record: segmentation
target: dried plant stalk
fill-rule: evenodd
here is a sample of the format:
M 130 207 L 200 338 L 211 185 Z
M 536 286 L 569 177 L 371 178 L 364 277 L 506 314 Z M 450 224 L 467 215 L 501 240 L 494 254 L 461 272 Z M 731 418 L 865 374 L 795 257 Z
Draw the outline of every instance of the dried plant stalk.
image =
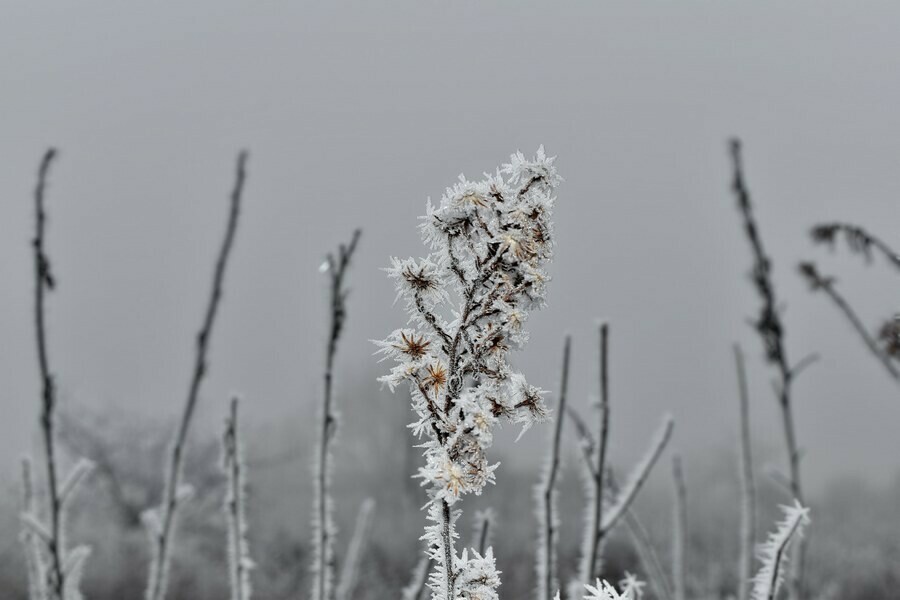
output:
M 626 527 L 641 561 L 647 573 L 649 583 L 656 597 L 660 600 L 672 600 L 671 588 L 660 560 L 649 534 L 633 509 L 628 509 L 623 517 Z
M 751 600 L 775 600 L 777 596 L 784 577 L 789 548 L 802 538 L 803 529 L 809 524 L 809 509 L 804 507 L 797 501 L 791 506 L 781 506 L 784 513 L 784 520 L 780 522 L 776 531 L 770 534 L 766 542 L 760 547 L 760 557 L 763 562 L 762 566 L 754 579 Z
M 753 570 L 754 552 L 756 544 L 756 499 L 755 478 L 753 469 L 749 409 L 749 395 L 743 354 L 739 344 L 734 344 L 734 352 L 738 384 L 738 393 L 740 409 L 740 442 L 739 446 L 740 462 L 740 478 L 741 512 L 739 562 L 738 567 L 738 600 L 749 600 L 749 585 Z
M 563 355 L 562 372 L 556 422 L 551 440 L 549 457 L 544 476 L 536 489 L 537 513 L 539 528 L 538 549 L 536 559 L 536 567 L 537 581 L 536 592 L 538 600 L 550 600 L 559 586 L 557 568 L 558 555 L 559 519 L 556 505 L 557 493 L 556 488 L 559 473 L 563 418 L 566 405 L 571 347 L 571 336 L 566 336 Z
M 603 534 L 599 526 L 603 521 L 603 512 L 605 497 L 604 483 L 606 470 L 606 458 L 608 443 L 609 417 L 609 381 L 608 377 L 609 345 L 609 324 L 604 322 L 599 327 L 599 386 L 600 390 L 599 403 L 598 439 L 595 448 L 593 475 L 591 479 L 593 488 L 589 499 L 592 505 L 587 521 L 588 530 L 595 533 L 584 538 L 588 546 L 582 550 L 582 563 L 580 571 L 580 579 L 583 583 L 591 581 L 600 576 L 600 552 Z
M 677 453 L 673 458 L 672 465 L 673 480 L 675 493 L 674 511 L 674 527 L 672 544 L 672 576 L 674 596 L 674 600 L 685 600 L 687 596 L 685 580 L 687 559 L 686 555 L 687 545 L 687 492 L 681 458 Z
M 850 304 L 836 288 L 834 278 L 822 275 L 814 263 L 810 262 L 804 262 L 799 265 L 798 269 L 813 291 L 822 291 L 841 312 L 852 326 L 873 356 L 879 361 L 893 380 L 900 383 L 900 371 L 893 363 L 890 355 L 879 346 L 875 338 L 868 330 L 856 312 Z
M 851 251 L 862 255 L 868 260 L 872 259 L 873 249 L 882 255 L 892 267 L 900 271 L 900 255 L 881 239 L 859 226 L 853 224 L 840 222 L 818 224 L 811 229 L 810 235 L 814 243 L 827 244 L 832 247 L 836 244 L 838 236 L 842 234 Z
M 235 181 L 230 197 L 230 209 L 225 234 L 215 266 L 210 296 L 201 328 L 197 336 L 195 360 L 185 405 L 172 443 L 167 465 L 162 506 L 144 513 L 143 520 L 147 526 L 152 548 L 152 556 L 145 596 L 146 600 L 163 600 L 167 591 L 170 557 L 176 512 L 180 502 L 189 494 L 182 485 L 183 465 L 186 440 L 199 396 L 200 387 L 208 371 L 208 355 L 211 336 L 222 295 L 224 278 L 227 264 L 234 242 L 240 211 L 241 201 L 246 175 L 247 152 L 241 151 L 237 157 Z
M 494 511 L 489 508 L 475 513 L 475 520 L 474 535 L 472 547 L 477 549 L 482 556 L 491 545 L 491 537 L 496 517 Z
M 223 438 L 223 467 L 227 480 L 226 498 L 223 507 L 226 515 L 228 534 L 228 560 L 231 595 L 232 600 L 251 600 L 250 570 L 255 566 L 250 555 L 247 537 L 246 500 L 246 467 L 244 462 L 242 445 L 240 440 L 238 424 L 238 398 L 232 398 L 229 415 L 226 422 Z
M 360 566 L 362 560 L 363 552 L 371 530 L 375 502 L 374 498 L 366 498 L 360 506 L 355 525 L 344 563 L 336 593 L 337 600 L 351 600 L 358 581 Z
M 330 280 L 330 322 L 324 376 L 324 388 L 315 471 L 315 504 L 313 518 L 314 551 L 312 569 L 313 577 L 312 600 L 331 600 L 334 596 L 334 538 L 337 531 L 333 521 L 330 489 L 331 475 L 331 449 L 337 427 L 337 417 L 333 407 L 333 388 L 334 366 L 339 340 L 345 324 L 347 291 L 345 287 L 345 278 L 362 231 L 356 229 L 349 244 L 339 246 L 337 255 L 329 254 L 324 265 Z
M 752 279 L 762 302 L 759 316 L 754 325 L 764 345 L 767 361 L 776 368 L 779 378 L 776 388 L 782 418 L 789 465 L 790 492 L 793 497 L 802 503 L 804 498 L 800 470 L 801 453 L 797 441 L 792 402 L 792 385 L 796 376 L 806 363 L 802 361 L 792 368 L 789 362 L 784 341 L 785 330 L 779 314 L 777 301 L 771 275 L 771 262 L 765 252 L 753 212 L 750 194 L 745 182 L 740 141 L 734 138 L 729 145 L 733 171 L 732 190 L 742 217 L 745 230 L 754 258 Z M 802 586 L 804 545 L 797 544 L 797 556 L 789 584 L 790 597 L 797 600 Z
M 44 198 L 50 168 L 56 155 L 56 149 L 50 148 L 45 153 L 40 164 L 36 188 L 34 193 L 36 230 L 33 242 L 35 275 L 34 304 L 35 328 L 42 395 L 41 429 L 46 463 L 47 493 L 49 508 L 49 538 L 45 541 L 50 558 L 48 577 L 48 592 L 52 599 L 64 600 L 65 576 L 62 541 L 62 505 L 59 492 L 58 466 L 55 447 L 56 437 L 55 427 L 56 393 L 55 383 L 49 364 L 45 311 L 46 292 L 54 290 L 55 284 L 45 246 L 46 216 Z

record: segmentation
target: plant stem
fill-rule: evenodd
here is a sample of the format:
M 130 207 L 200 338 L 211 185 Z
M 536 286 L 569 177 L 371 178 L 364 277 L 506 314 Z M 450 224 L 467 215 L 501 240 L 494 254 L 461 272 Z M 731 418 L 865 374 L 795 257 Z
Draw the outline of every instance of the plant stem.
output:
M 36 224 L 35 236 L 33 240 L 35 275 L 34 302 L 35 326 L 38 360 L 42 391 L 41 427 L 46 463 L 50 527 L 50 537 L 46 542 L 51 561 L 49 577 L 49 593 L 58 600 L 63 600 L 65 585 L 65 572 L 63 566 L 63 552 L 61 534 L 62 505 L 58 490 L 59 485 L 55 443 L 55 424 L 56 394 L 55 383 L 49 364 L 45 311 L 45 293 L 53 289 L 55 284 L 50 268 L 50 262 L 45 250 L 46 215 L 44 205 L 45 190 L 51 165 L 56 155 L 56 149 L 50 148 L 45 153 L 40 164 L 36 188 L 34 192 Z
M 225 234 L 215 266 L 210 297 L 201 328 L 197 336 L 195 360 L 187 397 L 171 450 L 165 484 L 161 519 L 159 531 L 155 533 L 153 556 L 145 600 L 162 600 L 166 594 L 168 566 L 175 514 L 178 506 L 186 441 L 193 415 L 199 396 L 199 391 L 208 369 L 208 355 L 210 339 L 222 294 L 225 271 L 235 237 L 240 211 L 241 200 L 246 174 L 247 153 L 243 150 L 237 157 L 234 187 L 230 196 L 230 209 Z
M 738 571 L 739 577 L 738 600 L 748 600 L 756 542 L 755 536 L 756 526 L 756 495 L 753 469 L 749 409 L 749 397 L 743 353 L 739 345 L 735 343 L 734 352 L 738 383 L 738 392 L 740 407 L 740 470 L 741 492 L 741 538 Z

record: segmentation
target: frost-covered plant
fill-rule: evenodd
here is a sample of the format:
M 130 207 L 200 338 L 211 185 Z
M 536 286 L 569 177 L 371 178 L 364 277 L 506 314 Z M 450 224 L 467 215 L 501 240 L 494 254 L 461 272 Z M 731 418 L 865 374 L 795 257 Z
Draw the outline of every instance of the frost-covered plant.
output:
M 644 583 L 637 580 L 637 578 L 630 574 L 626 574 L 626 578 L 620 583 L 621 592 L 617 591 L 613 585 L 604 580 L 598 578 L 594 585 L 586 584 L 584 586 L 587 593 L 583 600 L 637 600 L 642 597 Z M 560 600 L 560 596 L 558 592 L 553 600 Z
M 227 479 L 226 495 L 223 507 L 226 517 L 228 536 L 228 560 L 231 600 L 250 600 L 252 593 L 249 574 L 254 567 L 249 551 L 247 537 L 246 498 L 246 468 L 238 426 L 238 398 L 233 398 L 230 407 L 230 412 L 226 420 L 225 429 L 222 441 L 222 467 Z
M 388 272 L 410 316 L 410 327 L 398 329 L 378 344 L 382 354 L 398 363 L 382 381 L 392 389 L 403 383 L 409 383 L 416 419 L 411 425 L 414 435 L 427 438 L 422 445 L 426 463 L 418 472 L 429 492 L 428 524 L 424 538 L 436 567 L 428 582 L 436 600 L 467 598 L 494 599 L 500 582 L 491 552 L 455 552 L 457 512 L 453 507 L 466 494 L 480 494 L 487 483 L 493 482 L 496 465 L 489 462 L 486 453 L 491 444 L 494 426 L 502 419 L 521 424 L 524 430 L 548 417 L 542 390 L 529 384 L 523 375 L 513 370 L 507 361 L 509 351 L 523 347 L 528 337 L 523 328 L 529 312 L 543 305 L 548 275 L 544 269 L 552 254 L 551 219 L 555 191 L 560 180 L 553 162 L 541 147 L 532 160 L 517 152 L 502 168 L 475 183 L 463 177 L 447 190 L 436 208 L 429 202 L 421 227 L 423 238 L 432 252 L 423 258 L 392 259 Z
M 91 551 L 86 545 L 67 550 L 65 515 L 68 501 L 92 467 L 92 462 L 82 459 L 61 481 L 57 442 L 57 405 L 56 382 L 50 368 L 45 313 L 46 294 L 54 289 L 56 284 L 45 248 L 46 216 L 44 200 L 49 171 L 57 151 L 52 148 L 47 150 L 41 161 L 34 195 L 35 205 L 35 235 L 32 242 L 35 280 L 34 312 L 37 355 L 42 395 L 40 420 L 46 467 L 47 514 L 45 522 L 35 501 L 31 469 L 27 461 L 23 467 L 23 479 L 25 504 L 22 515 L 23 531 L 21 537 L 27 553 L 29 589 L 32 600 L 81 600 L 80 581 L 84 563 Z
M 795 541 L 802 537 L 803 530 L 809 523 L 809 509 L 803 506 L 796 500 L 793 505 L 781 507 L 784 513 L 784 519 L 779 523 L 776 531 L 769 534 L 767 541 L 759 547 L 759 558 L 763 564 L 754 579 L 751 595 L 751 600 L 773 600 L 777 597 L 780 587 L 783 582 L 788 556 L 788 551 Z

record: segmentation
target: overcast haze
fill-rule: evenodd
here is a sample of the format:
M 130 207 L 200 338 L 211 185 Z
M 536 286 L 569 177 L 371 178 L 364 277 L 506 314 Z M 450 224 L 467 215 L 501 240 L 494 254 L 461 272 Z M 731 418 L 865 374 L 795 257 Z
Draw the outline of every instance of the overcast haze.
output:
M 369 339 L 382 337 L 405 320 L 382 268 L 390 257 L 424 254 L 416 226 L 428 195 L 437 198 L 461 171 L 475 178 L 520 149 L 528 154 L 544 143 L 564 178 L 556 211 L 557 250 L 546 310 L 530 319 L 531 345 L 515 359 L 533 382 L 554 391 L 564 330 L 575 334 L 573 388 L 579 403 L 594 389 L 595 318 L 611 319 L 616 444 L 624 457 L 640 449 L 665 409 L 677 417 L 675 445 L 689 454 L 732 447 L 737 414 L 731 343 L 741 341 L 750 360 L 754 428 L 776 457 L 782 456 L 781 432 L 759 341 L 745 322 L 759 306 L 746 275 L 752 261 L 729 190 L 726 140 L 734 133 L 744 138 L 747 174 L 785 312 L 788 348 L 794 362 L 811 351 L 823 356 L 795 387 L 798 434 L 808 456 L 805 469 L 816 489 L 829 478 L 854 472 L 879 485 L 898 478 L 900 394 L 824 298 L 810 294 L 793 270 L 798 259 L 813 257 L 837 275 L 871 326 L 895 311 L 898 279 L 882 266 L 810 246 L 806 233 L 812 223 L 836 218 L 859 222 L 900 245 L 900 5 L 872 2 L 859 12 L 849 3 L 587 3 L 451 2 L 334 3 L 210 2 L 178 4 L 4 2 L 0 28 L 0 442 L 4 470 L 27 449 L 36 431 L 38 387 L 32 327 L 31 191 L 40 154 L 51 143 L 62 150 L 49 187 L 49 248 L 60 287 L 49 299 L 51 355 L 64 401 L 174 416 L 183 402 L 197 329 L 224 220 L 236 151 L 251 150 L 244 212 L 213 347 L 211 377 L 203 392 L 204 418 L 217 425 L 231 390 L 245 394 L 247 418 L 262 430 L 309 411 L 318 397 L 325 330 L 326 282 L 316 271 L 325 253 L 362 225 L 361 254 L 352 269 L 349 325 L 340 351 L 338 400 L 348 421 L 356 404 L 408 401 L 379 392 Z

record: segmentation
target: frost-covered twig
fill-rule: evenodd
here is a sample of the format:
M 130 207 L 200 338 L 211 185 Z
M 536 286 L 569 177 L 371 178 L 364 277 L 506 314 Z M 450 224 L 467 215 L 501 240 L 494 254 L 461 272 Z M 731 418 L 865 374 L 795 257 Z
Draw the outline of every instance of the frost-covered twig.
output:
M 64 479 L 60 482 L 60 470 L 56 448 L 57 438 L 57 401 L 55 381 L 49 363 L 45 307 L 46 293 L 55 289 L 55 281 L 45 246 L 46 234 L 45 192 L 50 169 L 57 152 L 51 147 L 44 154 L 39 167 L 36 187 L 34 191 L 35 215 L 35 233 L 32 243 L 34 259 L 34 312 L 37 355 L 42 394 L 40 420 L 47 479 L 48 524 L 42 523 L 34 498 L 30 467 L 24 467 L 23 478 L 27 508 L 23 515 L 23 524 L 27 530 L 22 537 L 35 568 L 29 571 L 29 577 L 41 577 L 39 581 L 29 581 L 30 589 L 42 600 L 79 600 L 81 596 L 79 589 L 82 567 L 90 551 L 85 545 L 67 551 L 64 519 L 67 501 L 92 467 L 90 461 L 81 459 Z
M 28 580 L 29 600 L 47 600 L 47 565 L 42 552 L 40 538 L 33 530 L 33 528 L 23 524 L 20 537 L 24 549 Z M 31 465 L 30 459 L 24 458 L 22 462 L 22 474 L 23 494 L 22 511 L 23 519 L 39 520 L 37 516 Z
M 237 157 L 234 187 L 230 196 L 230 207 L 226 230 L 215 266 L 210 296 L 201 328 L 197 336 L 195 360 L 185 405 L 173 439 L 167 463 L 162 505 L 144 512 L 143 519 L 148 529 L 152 550 L 152 555 L 145 595 L 146 600 L 161 600 L 165 597 L 167 589 L 170 557 L 176 512 L 180 502 L 189 495 L 188 489 L 182 485 L 183 465 L 185 444 L 198 399 L 201 384 L 208 370 L 208 353 L 211 336 L 221 298 L 226 267 L 235 238 L 245 177 L 247 153 L 243 150 Z
M 34 194 L 35 203 L 36 229 L 33 241 L 35 276 L 35 327 L 42 396 L 41 428 L 46 462 L 47 492 L 49 507 L 49 537 L 46 541 L 47 550 L 50 556 L 48 591 L 52 599 L 64 599 L 65 575 L 63 564 L 62 529 L 62 508 L 59 493 L 58 471 L 55 443 L 55 426 L 56 392 L 55 383 L 49 364 L 45 318 L 45 293 L 54 289 L 55 284 L 45 246 L 46 215 L 44 205 L 44 197 L 50 168 L 57 151 L 51 148 L 46 151 L 40 164 L 37 183 Z
M 606 456 L 608 444 L 609 416 L 610 409 L 608 376 L 609 324 L 604 322 L 599 326 L 599 412 L 598 437 L 594 448 L 593 473 L 590 483 L 592 489 L 587 500 L 590 506 L 587 513 L 586 524 L 587 532 L 597 532 L 599 524 L 603 523 L 605 495 L 604 485 L 606 468 Z M 581 582 L 586 582 L 600 575 L 599 565 L 602 536 L 588 534 L 584 536 L 580 573 Z
M 685 576 L 686 572 L 687 526 L 687 493 L 680 454 L 675 454 L 672 461 L 672 471 L 675 494 L 674 495 L 675 501 L 673 506 L 674 520 L 672 547 L 672 576 L 674 596 L 674 600 L 686 600 Z
M 354 529 L 344 562 L 336 592 L 336 600 L 351 600 L 357 583 L 362 555 L 371 529 L 373 512 L 375 507 L 375 500 L 367 497 L 360 505 Z
M 658 555 L 649 534 L 633 509 L 628 509 L 624 517 L 624 523 L 647 573 L 647 578 L 656 597 L 660 600 L 672 600 L 671 587 Z
M 674 426 L 674 420 L 671 415 L 666 415 L 662 424 L 657 431 L 643 457 L 634 468 L 625 483 L 619 491 L 615 500 L 606 512 L 598 535 L 603 537 L 612 529 L 634 500 L 671 437 Z
M 222 445 L 223 451 L 223 467 L 227 480 L 226 496 L 223 508 L 226 515 L 228 534 L 228 559 L 231 600 L 249 600 L 251 596 L 251 587 L 249 573 L 254 566 L 250 554 L 247 540 L 246 495 L 245 485 L 246 471 L 238 425 L 238 398 L 234 397 L 231 402 L 229 415 L 226 422 Z
M 874 336 L 870 333 L 848 301 L 837 290 L 834 284 L 834 278 L 822 275 L 814 263 L 808 262 L 799 264 L 798 269 L 801 275 L 808 283 L 812 291 L 823 291 L 833 303 L 842 313 L 858 334 L 861 339 L 872 354 L 883 366 L 893 380 L 900 383 L 900 371 L 893 363 L 889 354 L 880 348 Z
M 760 546 L 759 557 L 763 564 L 753 581 L 753 589 L 751 595 L 751 600 L 775 600 L 784 578 L 785 568 L 788 556 L 788 550 L 794 540 L 802 538 L 803 530 L 809 523 L 809 509 L 803 506 L 796 500 L 793 506 L 782 506 L 785 515 L 784 520 L 780 522 L 776 531 L 769 534 L 767 541 Z
M 331 477 L 331 449 L 337 427 L 337 417 L 333 407 L 333 385 L 334 365 L 338 344 L 346 318 L 346 301 L 348 293 L 345 287 L 345 278 L 362 231 L 358 229 L 353 232 L 350 243 L 339 247 L 337 255 L 329 254 L 323 267 L 330 280 L 330 317 L 324 376 L 324 389 L 315 467 L 315 503 L 312 522 L 314 547 L 312 569 L 313 577 L 312 600 L 331 600 L 334 596 L 334 539 L 337 531 L 333 521 L 330 489 Z
M 738 384 L 738 393 L 740 409 L 740 442 L 739 446 L 740 464 L 741 519 L 740 528 L 740 543 L 738 573 L 738 600 L 748 600 L 749 584 L 753 572 L 754 551 L 756 543 L 756 500 L 755 477 L 753 469 L 749 409 L 749 395 L 743 353 L 739 345 L 735 343 L 734 352 Z
M 401 590 L 401 600 L 422 600 L 425 591 L 428 578 L 428 571 L 431 560 L 426 548 L 420 557 L 413 570 L 410 583 Z
M 759 315 L 754 325 L 763 343 L 767 361 L 774 365 L 779 375 L 779 380 L 776 390 L 781 411 L 790 472 L 791 493 L 794 498 L 803 501 L 800 466 L 801 454 L 796 436 L 792 402 L 792 384 L 799 369 L 791 366 L 787 356 L 784 339 L 785 331 L 780 315 L 771 274 L 771 261 L 765 252 L 753 212 L 749 191 L 745 183 L 740 140 L 734 139 L 729 143 L 733 173 L 732 188 L 754 258 L 752 279 L 762 302 Z M 789 586 L 791 599 L 798 600 L 802 583 L 803 556 L 803 544 L 797 546 L 798 555 Z
M 393 259 L 388 275 L 397 281 L 398 297 L 404 299 L 411 327 L 399 329 L 378 344 L 381 352 L 398 363 L 381 381 L 393 388 L 402 383 L 409 383 L 416 420 L 411 426 L 415 435 L 428 437 L 423 446 L 427 464 L 418 473 L 429 492 L 428 521 L 425 538 L 436 567 L 429 580 L 434 600 L 455 600 L 460 596 L 495 600 L 499 581 L 490 549 L 483 555 L 477 552 L 457 554 L 454 505 L 467 493 L 480 494 L 485 485 L 493 481 L 496 466 L 489 463 L 485 453 L 491 444 L 493 427 L 501 417 L 523 424 L 523 431 L 548 417 L 541 390 L 527 383 L 523 375 L 512 370 L 507 359 L 508 351 L 522 347 L 528 338 L 523 328 L 529 312 L 542 306 L 548 277 L 544 269 L 552 254 L 551 219 L 555 190 L 560 180 L 552 161 L 541 148 L 532 161 L 517 152 L 508 163 L 479 183 L 462 178 L 445 192 L 438 207 L 429 206 L 420 229 L 432 252 L 423 259 Z
M 848 223 L 837 222 L 818 224 L 811 229 L 810 235 L 814 243 L 826 244 L 833 247 L 837 240 L 839 233 L 843 235 L 849 249 L 853 252 L 863 255 L 868 262 L 872 259 L 872 249 L 876 250 L 883 255 L 894 268 L 900 270 L 900 255 L 881 239 L 859 226 Z
M 667 415 L 643 457 L 634 468 L 625 485 L 620 491 L 611 479 L 608 468 L 603 478 L 606 482 L 604 496 L 601 501 L 606 504 L 600 526 L 594 526 L 589 514 L 583 535 L 595 538 L 582 541 L 582 567 L 579 574 L 581 577 L 587 566 L 585 556 L 586 550 L 596 543 L 597 561 L 599 562 L 603 542 L 619 521 L 627 514 L 630 507 L 669 440 L 674 426 L 674 421 L 671 416 Z M 586 472 L 595 483 L 599 475 L 593 463 L 593 454 L 589 451 L 597 446 L 584 420 L 571 408 L 566 411 L 576 425 L 582 449 Z M 589 504 L 598 501 L 588 493 Z M 610 504 L 608 498 L 613 498 Z
M 536 571 L 537 579 L 536 592 L 538 600 L 550 600 L 559 586 L 557 570 L 557 552 L 559 532 L 559 519 L 556 505 L 557 493 L 556 488 L 559 470 L 562 433 L 567 395 L 569 369 L 571 349 L 571 336 L 566 336 L 564 347 L 559 399 L 557 411 L 557 417 L 550 445 L 548 460 L 542 480 L 535 490 L 537 504 L 538 536 L 536 559 Z

